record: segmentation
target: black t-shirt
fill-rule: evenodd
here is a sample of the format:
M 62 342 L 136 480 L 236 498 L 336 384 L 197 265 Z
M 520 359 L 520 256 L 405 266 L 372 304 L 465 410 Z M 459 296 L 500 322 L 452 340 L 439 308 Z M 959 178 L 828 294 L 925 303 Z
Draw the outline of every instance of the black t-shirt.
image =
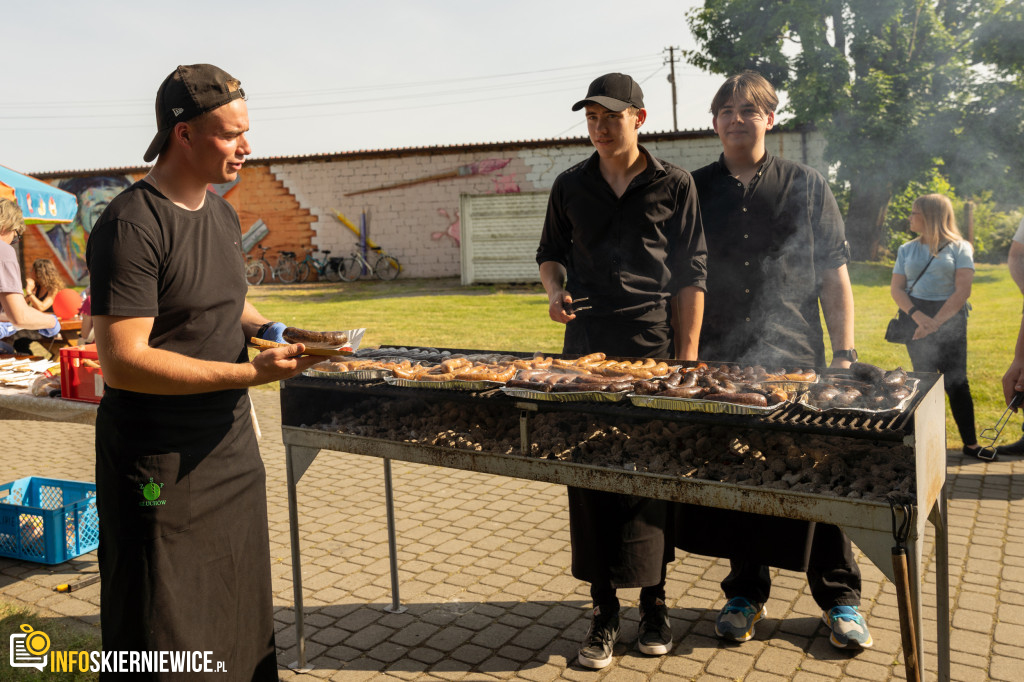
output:
M 91 233 L 87 246 L 87 261 L 91 277 L 92 315 L 101 315 L 154 318 L 149 346 L 204 360 L 228 362 L 246 362 L 245 339 L 240 322 L 247 289 L 244 273 L 244 259 L 239 247 L 241 232 L 236 212 L 226 201 L 208 191 L 203 207 L 193 212 L 175 205 L 149 184 L 141 181 L 126 189 L 107 206 Z
M 699 197 L 708 251 L 708 276 L 700 348 L 702 359 L 794 367 L 824 366 L 825 356 L 818 301 L 822 272 L 842 266 L 848 260 L 843 221 L 835 200 L 824 178 L 817 171 L 802 164 L 768 155 L 747 188 L 729 173 L 723 158 L 692 173 Z
M 647 158 L 647 168 L 633 180 L 621 197 L 617 197 L 600 173 L 598 153 L 562 173 L 553 183 L 537 258 L 538 265 L 549 260 L 566 266 L 569 290 L 574 298 L 589 297 L 587 317 L 613 316 L 656 322 L 666 319 L 665 305 L 670 297 L 686 286 L 704 288 L 706 273 L 706 251 L 697 199 L 689 173 L 675 165 L 657 160 L 641 147 L 641 151 Z

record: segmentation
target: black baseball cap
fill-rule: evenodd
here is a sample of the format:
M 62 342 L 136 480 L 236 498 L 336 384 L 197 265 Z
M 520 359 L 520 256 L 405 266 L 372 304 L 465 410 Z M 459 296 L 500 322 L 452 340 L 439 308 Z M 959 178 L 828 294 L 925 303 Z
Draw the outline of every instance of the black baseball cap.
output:
M 572 111 L 578 111 L 589 103 L 599 104 L 612 111 L 622 111 L 630 107 L 644 108 L 642 91 L 639 85 L 629 75 L 618 73 L 609 73 L 598 78 L 591 83 L 586 98 L 572 105 Z
M 162 150 L 175 124 L 189 120 L 245 96 L 240 82 L 218 67 L 209 64 L 179 65 L 162 83 L 156 96 L 156 115 L 158 131 L 144 155 L 144 162 L 152 161 Z

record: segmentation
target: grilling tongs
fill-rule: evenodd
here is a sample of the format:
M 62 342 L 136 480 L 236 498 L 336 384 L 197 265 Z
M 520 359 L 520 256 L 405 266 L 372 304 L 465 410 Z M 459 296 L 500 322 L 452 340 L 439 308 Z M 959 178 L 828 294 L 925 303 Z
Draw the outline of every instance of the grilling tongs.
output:
M 589 297 L 584 297 L 575 299 L 570 303 L 563 303 L 563 308 L 567 315 L 574 315 L 585 310 L 589 310 L 593 307 L 588 305 L 584 306 L 580 306 L 579 304 L 589 301 Z
M 990 440 L 989 445 L 980 448 L 976 456 L 980 459 L 991 461 L 995 459 L 997 452 L 995 444 L 998 439 L 1010 416 L 1024 401 L 1024 392 L 1018 391 L 1015 394 L 994 427 L 985 429 L 981 434 L 980 440 Z

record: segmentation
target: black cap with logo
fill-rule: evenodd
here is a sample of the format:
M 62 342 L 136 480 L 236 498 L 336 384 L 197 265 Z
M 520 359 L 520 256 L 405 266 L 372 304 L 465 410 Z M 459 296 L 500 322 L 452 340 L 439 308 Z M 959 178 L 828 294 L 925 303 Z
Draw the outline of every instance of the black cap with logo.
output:
M 156 115 L 158 131 L 144 155 L 144 162 L 152 161 L 162 150 L 175 124 L 189 120 L 245 96 L 239 81 L 217 67 L 209 64 L 181 65 L 165 79 L 159 88 L 156 99 Z
M 628 75 L 619 73 L 611 73 L 599 77 L 591 83 L 586 97 L 573 105 L 572 111 L 577 111 L 590 103 L 601 105 L 612 111 L 622 111 L 630 107 L 644 108 L 642 91 L 639 85 Z

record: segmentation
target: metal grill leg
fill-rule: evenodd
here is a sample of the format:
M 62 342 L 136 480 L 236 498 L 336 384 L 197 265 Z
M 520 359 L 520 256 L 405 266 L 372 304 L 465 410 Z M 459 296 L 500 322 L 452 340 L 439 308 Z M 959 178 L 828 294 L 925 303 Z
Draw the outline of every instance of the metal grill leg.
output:
M 391 462 L 390 458 L 384 458 L 384 471 L 389 554 L 391 577 L 392 603 L 383 609 L 390 613 L 401 613 L 408 609 L 401 605 L 400 601 L 396 536 L 394 514 L 392 476 L 391 478 Z
M 935 529 L 937 629 L 938 679 L 942 682 L 947 682 L 951 679 L 950 646 L 949 589 L 948 542 L 947 512 L 944 487 L 939 492 L 935 505 L 929 517 Z
M 293 588 L 295 615 L 296 639 L 298 659 L 288 667 L 299 672 L 311 669 L 311 665 L 307 667 L 304 636 L 304 612 L 302 586 L 301 559 L 297 505 L 297 483 L 320 450 L 299 446 L 286 445 L 286 469 L 290 538 L 293 573 Z

